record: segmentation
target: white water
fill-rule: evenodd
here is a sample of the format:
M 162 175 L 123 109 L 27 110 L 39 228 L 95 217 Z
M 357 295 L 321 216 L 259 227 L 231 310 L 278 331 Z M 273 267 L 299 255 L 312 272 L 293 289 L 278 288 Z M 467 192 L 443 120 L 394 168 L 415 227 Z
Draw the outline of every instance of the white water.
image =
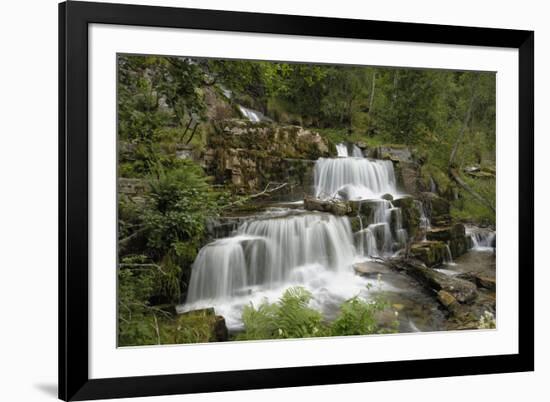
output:
M 265 119 L 265 117 L 261 112 L 254 110 L 246 108 L 240 105 L 238 105 L 238 107 L 240 111 L 243 116 L 244 117 L 250 121 L 256 123 L 260 122 Z
M 331 198 L 336 198 L 350 200 L 358 200 L 378 198 L 382 195 L 387 193 L 392 194 L 397 194 L 395 175 L 392 162 L 385 160 L 372 160 L 365 158 L 320 158 L 316 163 L 314 171 L 314 175 L 315 197 L 324 199 Z
M 336 144 L 337 156 L 340 157 L 351 157 L 349 156 L 355 157 L 362 158 L 363 154 L 361 150 L 358 146 L 354 144 L 350 144 L 352 149 L 352 153 L 353 154 L 349 155 L 348 145 L 345 143 L 338 143 L 340 144 Z
M 342 147 L 337 147 L 340 157 L 336 159 L 318 159 L 315 168 L 315 191 L 318 198 L 327 195 L 361 200 L 369 214 L 360 221 L 361 229 L 353 234 L 349 219 L 328 214 L 293 210 L 268 211 L 263 217 L 242 223 L 232 237 L 216 240 L 201 249 L 193 265 L 186 303 L 178 308 L 180 312 L 213 306 L 217 313 L 224 316 L 229 329 L 239 329 L 242 325 L 241 316 L 243 307 L 251 303 L 257 305 L 265 300 L 275 302 L 288 287 L 300 285 L 311 291 L 314 296 L 310 306 L 317 308 L 330 316 L 343 301 L 359 294 L 369 298 L 366 284 L 377 282 L 354 274 L 353 264 L 370 257 L 390 255 L 404 246 L 408 237 L 402 226 L 401 210 L 379 196 L 386 193 L 397 194 L 395 177 L 392 162 L 347 156 L 348 148 L 344 143 Z M 361 150 L 352 149 L 352 155 Z
M 226 318 L 228 327 L 237 328 L 241 325 L 240 318 L 242 307 L 252 301 L 259 304 L 264 298 L 275 301 L 287 287 L 298 285 L 305 286 L 315 295 L 312 305 L 322 309 L 333 309 L 344 300 L 366 291 L 366 285 L 369 281 L 354 274 L 352 264 L 360 258 L 354 246 L 350 224 L 348 218 L 319 213 L 303 213 L 297 215 L 249 221 L 239 227 L 235 236 L 214 241 L 201 249 L 193 265 L 187 300 L 178 310 L 187 311 L 199 308 L 212 307 Z
M 493 246 L 495 239 L 496 234 L 493 230 L 479 228 L 474 226 L 466 226 L 466 234 L 471 237 L 472 243 L 472 248 L 476 250 L 494 250 Z

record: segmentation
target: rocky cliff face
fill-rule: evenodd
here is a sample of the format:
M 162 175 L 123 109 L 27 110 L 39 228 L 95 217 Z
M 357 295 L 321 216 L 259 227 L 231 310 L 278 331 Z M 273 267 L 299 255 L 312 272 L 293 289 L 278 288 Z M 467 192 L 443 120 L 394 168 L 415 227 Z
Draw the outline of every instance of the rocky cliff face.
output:
M 217 183 L 231 183 L 237 192 L 245 193 L 254 192 L 262 189 L 269 183 L 289 183 L 285 189 L 287 194 L 301 196 L 310 190 L 313 176 L 312 172 L 315 160 L 321 157 L 330 155 L 330 143 L 317 133 L 298 126 L 280 126 L 269 123 L 252 123 L 240 120 L 227 120 L 214 125 L 214 132 L 209 135 L 207 146 L 202 159 L 203 166 L 207 172 L 215 178 Z

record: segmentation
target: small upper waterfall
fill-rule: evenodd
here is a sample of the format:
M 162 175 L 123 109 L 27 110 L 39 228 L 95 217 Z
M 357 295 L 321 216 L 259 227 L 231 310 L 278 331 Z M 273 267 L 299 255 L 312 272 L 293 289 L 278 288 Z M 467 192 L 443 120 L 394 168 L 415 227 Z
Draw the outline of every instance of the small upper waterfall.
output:
M 363 154 L 361 150 L 358 146 L 354 144 L 338 143 L 340 144 L 336 144 L 337 156 L 340 157 L 350 157 L 349 151 L 350 146 L 352 151 L 350 156 L 354 157 L 363 157 Z
M 263 121 L 268 119 L 261 113 L 261 112 L 238 105 L 239 110 L 243 116 L 244 117 L 250 121 L 256 123 Z
M 397 193 L 395 176 L 392 162 L 388 160 L 372 160 L 365 158 L 351 158 L 320 158 L 316 163 L 314 171 L 314 176 L 315 196 L 319 198 L 337 198 L 350 200 L 354 200 L 376 198 L 386 193 L 394 194 Z
M 235 236 L 214 241 L 201 249 L 193 265 L 187 302 L 192 303 L 199 300 L 210 299 L 218 300 L 237 295 L 248 287 L 258 285 L 270 288 L 278 286 L 289 279 L 296 268 L 308 265 L 318 265 L 323 269 L 337 272 L 350 268 L 355 256 L 351 228 L 347 218 L 317 213 L 305 214 L 276 218 L 247 221 L 239 227 Z
M 339 157 L 346 157 L 350 156 L 348 154 L 347 145 L 343 143 L 340 143 L 336 145 L 337 155 Z

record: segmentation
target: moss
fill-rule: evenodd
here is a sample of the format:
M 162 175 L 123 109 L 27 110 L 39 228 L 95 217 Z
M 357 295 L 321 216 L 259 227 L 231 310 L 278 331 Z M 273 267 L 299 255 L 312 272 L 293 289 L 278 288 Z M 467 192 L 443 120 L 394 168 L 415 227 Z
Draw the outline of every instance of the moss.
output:
M 426 264 L 426 266 L 431 267 L 440 265 L 444 262 L 447 257 L 446 243 L 439 241 L 428 241 L 424 242 L 415 244 L 411 247 L 411 254 L 416 258 L 420 260 Z
M 420 223 L 420 211 L 418 206 L 415 200 L 411 197 L 403 197 L 393 201 L 393 205 L 400 208 L 402 212 L 403 226 L 407 231 L 409 237 L 414 238 L 417 234 Z
M 161 323 L 161 344 L 202 343 L 224 340 L 227 338 L 227 333 L 224 334 L 225 321 L 220 316 L 216 316 L 213 309 L 204 309 L 182 314 L 176 317 L 172 320 L 163 320 Z

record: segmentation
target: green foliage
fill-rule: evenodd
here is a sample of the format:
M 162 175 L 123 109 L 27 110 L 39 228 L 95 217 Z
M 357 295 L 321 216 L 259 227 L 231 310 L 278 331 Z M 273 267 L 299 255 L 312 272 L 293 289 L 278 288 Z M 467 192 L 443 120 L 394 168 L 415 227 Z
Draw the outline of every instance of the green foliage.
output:
M 158 306 L 152 305 L 150 300 L 161 292 L 179 292 L 179 283 L 170 278 L 169 266 L 166 262 L 162 267 L 149 262 L 146 256 L 137 255 L 123 258 L 118 273 L 118 346 L 125 346 L 187 343 L 208 342 L 215 339 L 214 329 L 216 316 L 199 312 L 175 316 Z
M 496 214 L 490 209 L 482 204 L 466 191 L 461 190 L 459 199 L 454 201 L 451 205 L 451 215 L 456 221 L 469 222 L 485 225 L 490 225 L 494 226 L 496 223 Z M 486 178 L 482 179 L 467 178 L 463 178 L 472 189 L 481 195 L 493 205 L 496 205 L 496 186 L 495 179 Z
M 277 303 L 271 304 L 264 302 L 256 309 L 251 305 L 245 307 L 242 317 L 245 328 L 245 332 L 239 335 L 239 339 L 245 339 L 249 340 L 262 339 L 301 338 L 318 336 L 323 330 L 321 313 L 307 306 L 312 297 L 310 292 L 300 287 L 288 288 Z
M 336 319 L 332 324 L 330 330 L 330 334 L 334 336 L 375 334 L 381 331 L 376 318 L 376 313 L 382 311 L 388 307 L 386 303 L 379 301 L 368 302 L 358 297 L 355 297 L 343 303 L 340 307 L 340 311 Z
M 218 194 L 211 191 L 200 167 L 189 161 L 183 160 L 178 162 L 179 167 L 168 170 L 160 168 L 156 175 L 149 178 L 149 183 L 151 190 L 148 196 L 147 208 L 142 213 L 142 218 L 147 236 L 147 245 L 158 257 L 172 250 L 176 256 L 187 256 L 190 252 L 181 243 L 183 242 L 197 246 L 204 234 L 206 218 L 216 215 L 218 205 L 217 200 Z
M 326 322 L 321 314 L 309 306 L 312 296 L 310 292 L 301 287 L 294 287 L 286 290 L 278 302 L 274 303 L 263 302 L 256 308 L 252 305 L 245 307 L 242 315 L 245 331 L 237 336 L 238 340 L 282 339 L 287 338 L 301 338 L 327 336 L 362 335 L 386 332 L 390 332 L 394 329 L 381 328 L 378 324 L 377 314 L 387 309 L 389 305 L 380 298 L 372 301 L 367 301 L 359 297 L 355 297 L 344 302 L 341 306 L 337 318 L 330 324 Z

